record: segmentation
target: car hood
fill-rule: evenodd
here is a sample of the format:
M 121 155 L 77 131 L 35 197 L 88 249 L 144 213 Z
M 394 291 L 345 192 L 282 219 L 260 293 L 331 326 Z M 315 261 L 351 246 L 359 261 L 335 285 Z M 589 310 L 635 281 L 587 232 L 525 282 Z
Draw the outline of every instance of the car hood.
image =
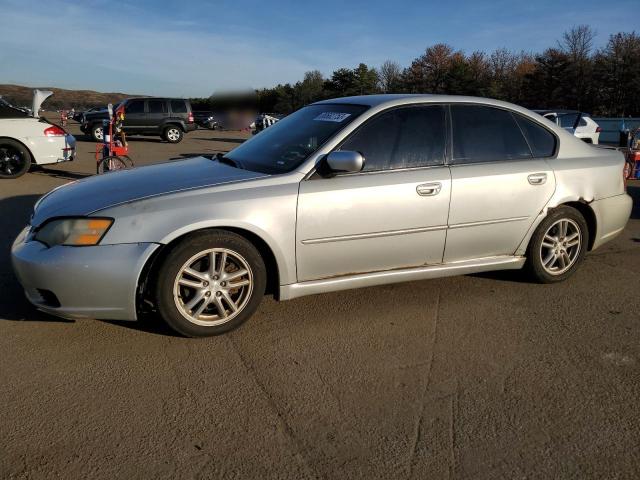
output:
M 41 198 L 36 204 L 31 221 L 32 226 L 38 226 L 44 221 L 52 217 L 75 216 L 87 215 L 100 210 L 120 204 L 171 193 L 264 177 L 269 175 L 261 173 L 243 170 L 202 157 L 197 157 L 189 159 L 164 163 L 95 176 L 67 184 L 52 191 Z

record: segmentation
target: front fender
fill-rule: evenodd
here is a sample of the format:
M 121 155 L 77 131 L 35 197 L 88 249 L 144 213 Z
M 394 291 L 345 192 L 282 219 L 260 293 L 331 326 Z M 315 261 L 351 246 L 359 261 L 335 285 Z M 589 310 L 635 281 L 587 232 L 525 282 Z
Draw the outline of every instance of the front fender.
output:
M 278 267 L 278 271 L 279 279 L 281 284 L 296 283 L 295 258 L 284 251 L 276 239 L 268 232 L 254 224 L 228 219 L 216 219 L 189 224 L 168 233 L 159 243 L 166 245 L 185 235 L 202 230 L 214 228 L 241 230 L 249 232 L 263 240 L 273 253 Z
M 242 184 L 224 185 L 211 188 L 179 192 L 120 205 L 102 210 L 92 214 L 114 218 L 115 222 L 103 239 L 102 244 L 134 243 L 145 242 L 167 244 L 186 234 L 208 228 L 232 228 L 248 231 L 262 239 L 270 248 L 278 265 L 280 284 L 296 283 L 295 250 L 295 231 L 298 185 L 297 179 L 285 182 L 272 177 L 262 180 L 258 180 L 251 186 Z

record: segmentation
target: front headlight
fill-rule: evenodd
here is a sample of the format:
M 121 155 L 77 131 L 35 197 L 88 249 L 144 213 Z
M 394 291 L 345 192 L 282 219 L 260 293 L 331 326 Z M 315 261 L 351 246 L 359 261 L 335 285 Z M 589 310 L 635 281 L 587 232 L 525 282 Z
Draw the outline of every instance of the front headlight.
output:
M 113 219 L 107 218 L 62 218 L 49 221 L 36 231 L 34 239 L 43 243 L 49 247 L 58 245 L 79 246 L 89 246 L 98 244 L 113 223 Z

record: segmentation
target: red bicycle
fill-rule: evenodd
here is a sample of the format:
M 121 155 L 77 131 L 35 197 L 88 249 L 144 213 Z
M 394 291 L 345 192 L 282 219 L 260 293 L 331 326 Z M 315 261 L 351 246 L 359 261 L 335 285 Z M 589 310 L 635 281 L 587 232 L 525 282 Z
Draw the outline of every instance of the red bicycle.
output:
M 101 174 L 113 171 L 128 169 L 134 166 L 132 159 L 128 155 L 129 151 L 122 125 L 124 118 L 124 109 L 121 105 L 113 115 L 111 111 L 111 105 L 109 105 L 109 114 L 108 131 L 103 132 L 104 139 L 103 143 L 96 144 L 96 151 L 95 155 L 97 167 L 97 174 Z

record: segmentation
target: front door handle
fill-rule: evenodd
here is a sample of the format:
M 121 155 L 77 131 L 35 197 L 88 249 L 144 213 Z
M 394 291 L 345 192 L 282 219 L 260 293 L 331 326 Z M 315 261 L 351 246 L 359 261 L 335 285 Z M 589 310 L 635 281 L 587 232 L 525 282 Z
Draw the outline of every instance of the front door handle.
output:
M 424 196 L 432 196 L 436 195 L 440 192 L 442 188 L 442 184 L 438 182 L 434 182 L 432 183 L 421 184 L 416 187 L 417 195 Z
M 537 173 L 533 174 L 528 175 L 528 182 L 532 185 L 542 185 L 546 183 L 547 178 L 547 174 L 545 173 Z

